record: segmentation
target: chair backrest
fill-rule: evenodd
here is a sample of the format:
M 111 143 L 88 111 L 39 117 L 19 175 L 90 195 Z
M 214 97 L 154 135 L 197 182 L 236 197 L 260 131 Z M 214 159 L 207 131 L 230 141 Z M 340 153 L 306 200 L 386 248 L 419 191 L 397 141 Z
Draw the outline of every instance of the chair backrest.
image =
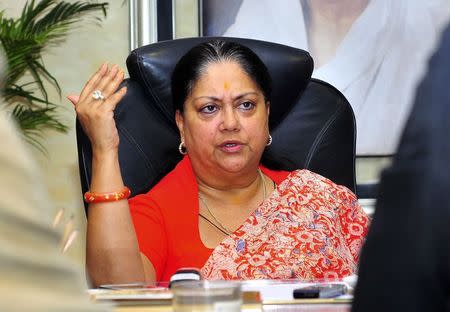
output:
M 347 100 L 337 89 L 327 83 L 311 78 L 313 67 L 313 60 L 306 51 L 278 44 L 256 40 L 235 38 L 225 38 L 245 45 L 253 50 L 267 66 L 273 81 L 273 91 L 269 122 L 273 143 L 264 153 L 262 163 L 272 169 L 294 170 L 300 168 L 305 168 L 320 174 L 355 191 L 355 148 L 356 130 L 354 114 Z M 209 37 L 180 39 L 151 44 L 132 51 L 126 61 L 130 78 L 123 83 L 127 85 L 127 93 L 115 110 L 115 117 L 120 138 L 119 159 L 124 182 L 132 191 L 132 195 L 146 192 L 171 170 L 181 159 L 178 148 L 180 138 L 175 122 L 171 99 L 170 77 L 176 63 L 192 46 L 215 38 Z M 80 174 L 83 192 L 87 191 L 90 183 L 92 154 L 89 141 L 77 122 L 77 138 Z

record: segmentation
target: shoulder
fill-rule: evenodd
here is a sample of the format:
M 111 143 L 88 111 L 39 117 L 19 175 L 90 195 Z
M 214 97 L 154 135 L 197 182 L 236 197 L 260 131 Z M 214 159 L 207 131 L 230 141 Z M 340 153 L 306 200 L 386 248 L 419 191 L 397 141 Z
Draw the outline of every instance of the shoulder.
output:
M 194 175 L 189 157 L 185 156 L 176 166 L 176 167 L 158 182 L 147 194 L 155 198 L 165 197 L 169 195 L 173 196 L 175 190 L 177 193 L 182 190 L 184 192 L 188 190 L 185 188 L 192 188 L 196 187 L 196 180 Z
M 164 207 L 164 210 L 168 210 L 171 207 L 177 207 L 182 202 L 186 202 L 189 197 L 195 196 L 196 188 L 196 181 L 189 158 L 185 157 L 178 163 L 176 167 L 158 182 L 149 192 L 135 196 L 129 200 L 130 208 L 134 209 L 139 206 L 144 207 L 155 206 L 160 208 Z
M 299 170 L 292 171 L 289 176 L 289 178 L 295 179 L 299 179 L 305 182 L 315 183 L 319 186 L 324 187 L 333 187 L 338 185 L 334 183 L 334 182 L 327 178 L 317 173 L 311 171 L 307 169 L 297 169 Z
M 324 197 L 330 198 L 332 197 L 336 199 L 348 201 L 356 201 L 357 199 L 355 194 L 345 186 L 336 184 L 331 180 L 319 174 L 313 172 L 306 169 L 300 169 L 291 172 L 282 183 L 286 183 L 285 187 L 292 188 L 298 188 L 304 191 L 313 193 L 318 194 Z
M 322 215 L 334 218 L 339 218 L 343 223 L 347 224 L 350 222 L 357 222 L 365 228 L 368 226 L 370 220 L 359 204 L 356 195 L 346 187 L 335 183 L 329 179 L 311 171 L 304 169 L 292 171 L 289 175 L 278 188 L 279 193 L 283 198 L 288 198 L 288 202 L 297 201 Z
M 260 168 L 263 173 L 269 177 L 277 184 L 279 184 L 288 177 L 291 172 L 287 171 L 279 170 L 275 170 L 264 167 L 266 166 L 260 165 Z
M 348 195 L 356 197 L 349 189 L 344 186 L 336 184 L 331 180 L 318 174 L 313 172 L 306 169 L 299 169 L 292 171 L 274 170 L 261 166 L 263 173 L 270 177 L 276 184 L 280 185 L 284 183 L 288 185 L 301 185 L 311 190 L 321 191 L 325 191 L 329 192 L 332 191 L 348 193 Z

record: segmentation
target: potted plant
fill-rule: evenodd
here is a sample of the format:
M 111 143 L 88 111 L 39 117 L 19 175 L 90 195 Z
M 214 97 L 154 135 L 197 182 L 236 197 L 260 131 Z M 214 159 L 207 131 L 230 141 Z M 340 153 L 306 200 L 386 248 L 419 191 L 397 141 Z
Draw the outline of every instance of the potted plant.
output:
M 9 18 L 5 16 L 5 11 L 0 11 L 0 41 L 6 57 L 7 67 L 3 83 L 3 104 L 17 122 L 26 140 L 41 151 L 45 151 L 42 141 L 44 131 L 49 129 L 61 132 L 66 132 L 68 128 L 59 118 L 57 110 L 58 105 L 49 101 L 47 87 L 55 88 L 61 95 L 60 86 L 54 76 L 47 70 L 41 56 L 48 48 L 61 44 L 73 26 L 85 17 L 90 17 L 97 21 L 102 19 L 91 14 L 99 12 L 106 18 L 107 2 L 99 3 L 91 1 L 80 1 L 70 2 L 54 0 L 27 1 L 19 17 L 15 18 Z M 43 83 L 46 81 L 51 84 Z

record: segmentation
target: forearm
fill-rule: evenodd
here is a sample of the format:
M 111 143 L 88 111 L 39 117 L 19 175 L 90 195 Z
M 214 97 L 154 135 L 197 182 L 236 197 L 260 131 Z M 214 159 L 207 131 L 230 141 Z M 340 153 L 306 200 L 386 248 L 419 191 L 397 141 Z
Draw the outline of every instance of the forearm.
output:
M 87 269 L 94 285 L 110 283 L 121 283 L 150 281 L 154 280 L 154 269 L 149 260 L 141 256 L 127 200 L 122 200 L 111 202 L 90 204 L 88 210 L 87 237 Z M 90 141 L 93 150 L 92 169 L 92 175 L 90 191 L 96 193 L 106 193 L 117 192 L 123 189 L 124 185 L 121 174 L 118 158 L 119 137 L 114 118 L 114 110 L 126 92 L 126 87 L 118 88 L 124 77 L 124 73 L 114 64 L 110 69 L 105 63 L 89 78 L 80 95 L 74 102 L 78 119 Z M 93 92 L 100 93 L 101 96 L 93 96 Z
M 111 202 L 90 204 L 88 210 L 87 243 L 87 269 L 94 285 L 114 283 L 144 282 L 145 278 L 143 264 L 140 256 L 138 244 L 131 217 L 127 200 L 122 200 Z M 120 190 L 124 187 L 119 165 L 117 152 L 105 154 L 94 153 L 92 164 L 92 177 L 90 190 L 97 193 L 112 192 Z

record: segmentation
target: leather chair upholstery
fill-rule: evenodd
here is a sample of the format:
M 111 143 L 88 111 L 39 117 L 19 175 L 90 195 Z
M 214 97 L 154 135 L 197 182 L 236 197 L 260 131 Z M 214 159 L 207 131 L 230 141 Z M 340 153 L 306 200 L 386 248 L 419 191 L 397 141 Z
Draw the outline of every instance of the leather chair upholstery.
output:
M 262 163 L 272 169 L 293 170 L 299 168 L 305 168 L 320 174 L 355 191 L 355 150 L 356 128 L 354 114 L 347 100 L 337 89 L 327 83 L 311 78 L 313 67 L 313 60 L 306 51 L 282 45 L 250 39 L 227 38 L 250 47 L 267 66 L 272 77 L 273 85 L 269 124 L 274 143 L 264 151 Z M 125 96 L 116 108 L 115 117 L 120 138 L 119 159 L 124 182 L 132 190 L 132 196 L 146 192 L 164 176 L 182 159 L 178 151 L 179 135 L 174 118 L 174 111 L 171 104 L 171 94 L 170 79 L 172 71 L 180 57 L 192 47 L 200 42 L 215 39 L 211 37 L 202 37 L 165 41 L 141 47 L 131 52 L 127 60 L 127 66 L 130 78 L 124 82 L 128 89 Z M 83 192 L 87 191 L 90 183 L 92 154 L 89 141 L 77 121 L 77 139 L 80 174 Z

